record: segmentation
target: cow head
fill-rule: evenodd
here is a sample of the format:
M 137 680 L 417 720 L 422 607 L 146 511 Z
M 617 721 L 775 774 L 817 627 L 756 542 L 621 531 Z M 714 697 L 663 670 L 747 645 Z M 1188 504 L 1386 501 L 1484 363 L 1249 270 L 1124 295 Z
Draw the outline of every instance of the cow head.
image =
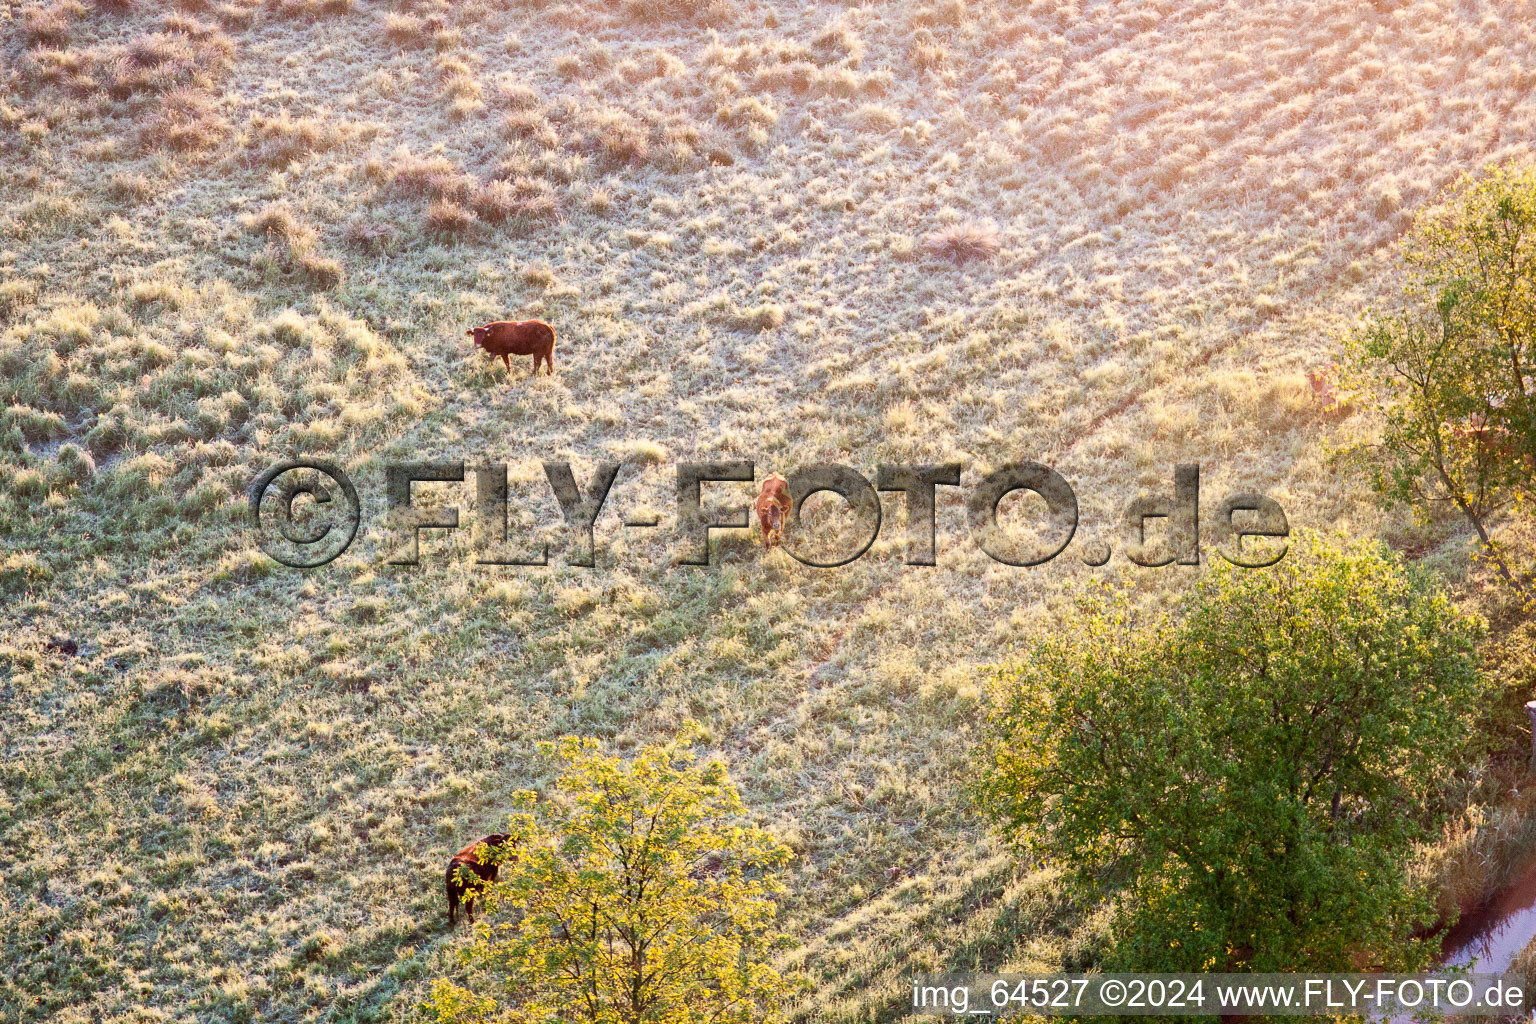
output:
M 488 327 L 482 326 L 468 330 L 466 334 L 474 339 L 474 347 L 483 347 L 488 333 Z
M 511 835 L 503 833 L 486 835 L 476 849 L 476 859 L 483 864 L 499 864 L 507 857 L 497 852 L 511 840 Z
M 784 519 L 784 512 L 781 506 L 774 501 L 762 508 L 761 515 L 764 531 L 764 546 L 770 548 L 782 542 Z

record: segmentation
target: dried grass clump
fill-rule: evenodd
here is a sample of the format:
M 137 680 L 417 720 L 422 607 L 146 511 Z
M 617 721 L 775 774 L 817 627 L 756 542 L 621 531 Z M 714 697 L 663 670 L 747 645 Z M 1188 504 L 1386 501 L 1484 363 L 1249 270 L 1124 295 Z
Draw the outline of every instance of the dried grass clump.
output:
M 277 203 L 268 205 L 255 214 L 243 218 L 242 223 L 250 231 L 264 234 L 282 243 L 285 269 L 294 273 L 307 283 L 318 288 L 332 288 L 343 280 L 343 268 L 340 261 L 321 255 L 318 250 L 319 231 L 298 217 L 286 204 Z
M 66 45 L 69 41 L 72 16 L 81 10 L 77 4 L 61 2 L 26 9 L 23 22 L 23 35 L 29 45 L 59 47 Z
M 129 172 L 119 172 L 112 175 L 108 184 L 108 191 L 112 198 L 121 201 L 143 202 L 152 197 L 156 190 L 153 182 L 143 175 Z
M 350 13 L 354 6 L 353 0 L 267 0 L 267 9 L 279 17 L 305 19 L 312 20 L 323 16 Z
M 479 218 L 489 224 L 498 225 L 506 224 L 526 228 L 554 219 L 558 216 L 558 204 L 553 186 L 548 181 L 524 177 L 493 181 L 479 187 L 471 201 L 471 206 Z
M 821 69 L 809 61 L 792 61 L 785 63 L 771 64 L 757 69 L 753 75 L 753 87 L 761 91 L 790 91 L 801 94 L 809 93 L 820 83 L 822 74 Z
M 34 305 L 40 291 L 36 282 L 25 278 L 6 279 L 0 286 L 0 318 L 7 318 L 19 311 Z
M 88 53 L 83 51 L 40 47 L 29 52 L 23 65 L 36 83 L 71 86 L 75 81 L 96 82 L 92 75 L 93 63 Z
M 931 256 L 949 260 L 957 264 L 962 264 L 975 260 L 991 261 L 1001 251 L 1001 241 L 996 227 L 990 224 L 975 222 L 964 222 L 951 225 L 932 232 L 924 240 L 923 247 Z
M 276 236 L 288 241 L 298 240 L 305 244 L 312 244 L 317 235 L 315 230 L 301 221 L 285 203 L 273 203 L 264 207 L 255 214 L 247 215 L 242 218 L 242 224 L 249 231 Z
M 610 165 L 622 165 L 639 166 L 645 164 L 650 153 L 650 145 L 646 129 L 626 116 L 612 119 L 597 129 L 596 136 L 596 154 Z
M 777 123 L 779 116 L 772 104 L 766 97 L 748 95 L 737 98 L 734 102 L 721 104 L 716 111 L 717 119 L 723 124 L 734 127 L 754 127 L 767 128 Z
M 773 303 L 768 303 L 754 307 L 736 311 L 731 320 L 734 327 L 739 330 L 747 330 L 761 332 L 777 328 L 783 325 L 786 318 L 785 313 L 781 306 Z
M 560 141 L 560 136 L 545 114 L 537 108 L 515 109 L 504 118 L 503 127 L 508 138 L 525 141 L 548 150 L 558 148 Z
M 943 66 L 948 60 L 947 50 L 941 45 L 932 31 L 924 26 L 914 32 L 908 46 L 908 58 L 914 66 L 920 70 L 933 70 Z
M 627 0 L 623 9 L 632 19 L 649 22 L 694 21 L 709 24 L 717 24 L 727 20 L 731 12 L 730 4 L 725 0 Z
M 440 237 L 451 237 L 465 235 L 474 228 L 478 222 L 478 217 L 474 211 L 456 202 L 449 200 L 441 200 L 431 205 L 424 216 L 424 224 L 430 234 Z
M 320 289 L 330 289 L 338 286 L 344 279 L 344 268 L 339 260 L 323 256 L 313 250 L 291 251 L 294 268 L 301 277 L 313 287 Z
M 108 93 L 116 100 L 127 100 L 139 94 L 167 93 L 179 87 L 190 85 L 208 86 L 230 68 L 234 52 L 233 41 L 220 30 L 190 19 L 174 22 L 177 29 L 140 35 L 113 56 L 104 59 Z
M 818 64 L 829 65 L 845 61 L 850 65 L 858 65 L 863 59 L 865 51 L 863 42 L 852 29 L 844 25 L 832 25 L 821 31 L 812 39 L 811 50 Z
M 167 94 L 158 113 L 144 128 L 143 141 L 147 144 L 159 144 L 174 150 L 185 152 L 207 149 L 222 139 L 228 131 L 228 122 L 222 115 L 214 99 L 205 92 L 191 87 L 181 87 Z
M 167 33 L 184 35 L 194 39 L 205 39 L 213 37 L 222 32 L 218 26 L 200 20 L 188 14 L 178 12 L 174 12 L 165 16 L 162 22 L 162 29 Z
M 461 59 L 439 57 L 438 62 L 438 71 L 441 83 L 439 96 L 448 101 L 451 116 L 462 117 L 484 108 L 482 97 L 483 88 L 473 68 Z
M 428 157 L 419 156 L 402 147 L 393 156 L 386 173 L 391 187 L 402 194 L 437 200 L 466 201 L 479 189 L 479 179 L 461 169 L 450 159 L 440 155 Z
M 541 101 L 540 92 L 523 83 L 519 82 L 503 85 L 498 91 L 498 97 L 501 104 L 511 110 L 525 110 L 538 107 Z
M 430 40 L 431 32 L 425 20 L 409 14 L 391 12 L 385 15 L 382 24 L 383 31 L 387 40 L 396 45 L 420 48 L 425 47 Z
M 370 137 L 374 130 L 370 127 L 344 123 L 313 117 L 293 118 L 286 109 L 271 117 L 256 115 L 250 120 L 251 150 L 249 158 L 252 162 L 274 167 L 284 167 L 301 158 L 335 149 L 356 138 Z
M 372 222 L 356 222 L 349 226 L 346 233 L 346 240 L 348 244 L 363 251 L 378 254 L 393 251 L 400 238 L 400 231 L 392 225 Z
M 253 3 L 224 3 L 217 6 L 216 12 L 221 21 L 225 26 L 243 28 L 248 27 L 254 22 L 258 7 Z

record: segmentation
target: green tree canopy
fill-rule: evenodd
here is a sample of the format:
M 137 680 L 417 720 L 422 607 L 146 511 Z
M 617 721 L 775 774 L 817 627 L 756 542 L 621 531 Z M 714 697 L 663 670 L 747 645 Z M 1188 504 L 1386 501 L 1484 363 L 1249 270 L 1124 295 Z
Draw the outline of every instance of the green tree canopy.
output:
M 1380 547 L 1361 543 L 1340 551 L 1304 536 L 1289 558 L 1269 569 L 1214 568 L 1178 617 L 1144 626 L 1114 591 L 1091 593 L 1061 637 L 1045 640 L 995 678 L 995 711 L 980 784 L 982 803 L 1008 836 L 1070 868 L 1082 893 L 1121 889 L 1110 966 L 1140 970 L 1353 970 L 1364 954 L 1373 964 L 1401 967 L 1423 962 L 1430 951 L 1409 936 L 1429 912 L 1428 894 L 1412 884 L 1405 870 L 1414 844 L 1433 825 L 1427 798 L 1457 763 L 1483 689 L 1474 650 L 1481 626 L 1459 612 L 1426 579 Z
M 697 734 L 689 731 L 679 742 L 643 748 L 630 761 L 602 752 L 594 740 L 570 738 L 540 748 L 564 763 L 550 798 L 519 792 L 500 880 L 488 893 L 488 911 L 462 956 L 472 975 L 468 987 L 439 979 L 428 1008 L 445 1024 L 486 1021 L 615 1024 L 736 1024 L 773 1018 L 783 984 L 770 961 L 776 895 L 783 890 L 775 872 L 791 857 L 787 848 L 768 833 L 749 824 L 739 795 L 719 761 L 700 764 L 685 744 Z
M 1492 528 L 1495 515 L 1506 508 L 1527 508 L 1536 487 L 1536 258 L 1536 168 L 1497 168 L 1479 180 L 1463 180 L 1445 200 L 1418 218 L 1402 249 L 1408 275 L 1398 310 L 1369 316 L 1347 341 L 1347 360 L 1355 379 L 1382 402 L 1386 422 L 1379 441 L 1363 450 L 1376 490 L 1390 500 L 1410 503 L 1422 512 L 1448 503 L 1465 516 L 1506 581 L 1520 592 L 1527 588 L 1511 569 Z

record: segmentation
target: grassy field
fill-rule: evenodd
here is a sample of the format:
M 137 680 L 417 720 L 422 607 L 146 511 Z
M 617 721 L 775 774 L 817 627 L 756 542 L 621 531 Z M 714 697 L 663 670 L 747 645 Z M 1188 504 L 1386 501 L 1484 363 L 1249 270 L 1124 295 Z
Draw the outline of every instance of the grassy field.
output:
M 734 0 L 369 2 L 322 0 L 0 3 L 0 623 L 0 1021 L 407 1019 L 451 949 L 439 884 L 446 856 L 501 823 L 509 792 L 549 777 L 531 742 L 574 731 L 630 747 L 697 718 L 761 818 L 797 851 L 784 918 L 802 1020 L 898 1020 L 909 970 L 1061 967 L 1090 962 L 1105 922 L 1064 905 L 1051 868 L 1020 869 L 967 807 L 967 761 L 984 700 L 977 672 L 1043 629 L 1071 629 L 1063 600 L 1076 580 L 1112 575 L 1161 604 L 1202 570 L 1082 564 L 1083 538 L 1119 543 L 1118 514 L 1138 493 L 1171 493 L 1174 464 L 1199 461 L 1206 509 L 1239 488 L 1280 500 L 1293 525 L 1387 536 L 1475 596 L 1485 580 L 1457 523 L 1397 526 L 1326 455 L 1369 428 L 1369 411 L 1321 409 L 1304 377 L 1337 355 L 1339 331 L 1396 290 L 1392 246 L 1417 209 L 1464 172 L 1526 153 L 1536 125 L 1536 5 L 1318 2 L 809 4 Z M 807 463 L 963 462 L 967 486 L 1008 460 L 1038 459 L 1071 480 L 1084 511 L 1080 539 L 1051 565 L 1022 570 L 992 562 L 969 541 L 961 493 L 940 490 L 938 567 L 904 566 L 899 501 L 871 553 L 842 570 L 813 570 L 727 534 L 710 569 L 671 565 L 676 462 L 755 458 L 759 477 Z M 569 460 L 584 485 L 598 461 L 628 460 L 597 527 L 596 569 L 568 567 L 557 528 L 547 570 L 474 566 L 468 530 L 425 537 L 420 567 L 385 565 L 383 464 L 430 458 L 509 462 L 514 526 L 528 532 L 560 521 L 539 460 Z M 246 526 L 244 490 L 258 472 L 291 454 L 333 458 L 354 476 L 369 515 L 354 547 L 323 570 L 288 570 L 260 555 Z M 545 317 L 559 332 L 552 378 L 472 352 L 465 327 L 501 317 Z M 473 511 L 472 487 L 426 486 L 424 501 Z M 745 485 L 711 485 L 710 502 L 748 503 Z M 659 511 L 662 530 L 625 529 L 624 516 Z M 1452 841 L 1480 851 L 1497 843 L 1468 825 Z

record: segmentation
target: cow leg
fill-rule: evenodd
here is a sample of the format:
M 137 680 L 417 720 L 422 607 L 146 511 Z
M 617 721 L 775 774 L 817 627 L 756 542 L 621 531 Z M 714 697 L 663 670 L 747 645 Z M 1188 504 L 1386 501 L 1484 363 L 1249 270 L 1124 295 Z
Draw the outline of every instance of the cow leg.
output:
M 547 375 L 552 375 L 553 371 L 552 352 L 553 345 L 549 350 L 545 352 L 544 357 L 547 369 Z
M 503 352 L 502 357 L 503 361 L 506 368 L 509 373 L 511 369 L 509 355 Z
M 454 866 L 450 865 L 446 878 L 446 887 L 450 928 L 453 928 L 456 922 L 456 909 L 459 902 L 458 895 L 455 885 Z

